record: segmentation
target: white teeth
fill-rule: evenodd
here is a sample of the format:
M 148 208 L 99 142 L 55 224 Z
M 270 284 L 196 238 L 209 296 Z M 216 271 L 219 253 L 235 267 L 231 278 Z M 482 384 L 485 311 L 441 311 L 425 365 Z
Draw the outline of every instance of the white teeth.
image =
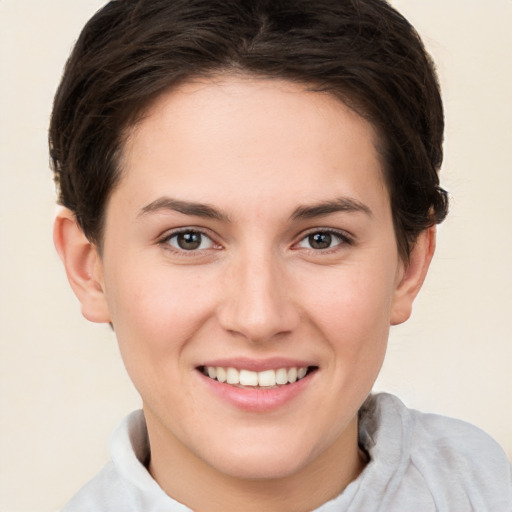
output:
M 222 383 L 225 382 L 226 382 L 226 373 L 225 369 L 221 367 L 217 367 L 216 370 L 216 377 L 218 381 Z
M 229 384 L 239 384 L 240 382 L 240 376 L 238 370 L 234 369 L 236 368 L 227 368 L 226 373 L 226 382 Z
M 283 385 L 288 383 L 287 369 L 285 368 L 281 368 L 276 371 L 276 384 Z
M 266 370 L 268 371 L 263 371 L 258 373 L 258 382 L 260 386 L 266 386 L 264 387 L 275 386 L 276 384 L 276 372 L 273 370 Z
M 297 378 L 297 368 L 293 367 L 289 369 L 287 373 L 288 380 L 291 384 L 292 383 L 296 382 Z
M 258 374 L 255 372 L 247 370 L 241 370 L 240 373 L 239 382 L 241 385 L 248 386 L 257 386 L 258 384 Z
M 308 369 L 307 367 L 297 367 L 272 369 L 259 372 L 243 369 L 239 370 L 232 367 L 225 368 L 223 367 L 211 367 L 209 366 L 204 368 L 203 373 L 213 379 L 215 379 L 222 383 L 226 382 L 232 385 L 238 385 L 256 387 L 274 387 L 277 385 L 285 385 L 289 383 L 293 383 L 305 377 Z

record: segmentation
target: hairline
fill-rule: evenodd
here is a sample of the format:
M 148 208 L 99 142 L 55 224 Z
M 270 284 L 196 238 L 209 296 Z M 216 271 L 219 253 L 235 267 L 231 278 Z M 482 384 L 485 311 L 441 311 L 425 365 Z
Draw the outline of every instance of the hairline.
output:
M 390 175 L 386 155 L 386 139 L 383 134 L 383 130 L 364 108 L 351 92 L 324 86 L 319 81 L 294 79 L 290 77 L 274 76 L 260 72 L 245 70 L 237 64 L 232 67 L 226 66 L 208 69 L 194 74 L 185 75 L 150 95 L 126 119 L 119 133 L 118 142 L 114 157 L 115 177 L 103 206 L 102 216 L 98 225 L 97 236 L 93 241 L 102 256 L 106 218 L 111 195 L 120 186 L 124 176 L 123 165 L 131 139 L 136 133 L 143 121 L 152 115 L 156 105 L 163 98 L 176 92 L 190 84 L 202 84 L 206 86 L 215 83 L 223 83 L 230 79 L 237 78 L 243 80 L 257 80 L 302 86 L 304 92 L 327 95 L 340 103 L 369 124 L 372 130 L 372 143 L 379 161 L 381 174 L 390 203 L 393 223 L 393 230 L 398 251 L 401 258 L 404 262 L 408 262 L 410 249 L 414 244 L 414 239 L 411 244 L 401 233 L 396 225 L 390 183 Z

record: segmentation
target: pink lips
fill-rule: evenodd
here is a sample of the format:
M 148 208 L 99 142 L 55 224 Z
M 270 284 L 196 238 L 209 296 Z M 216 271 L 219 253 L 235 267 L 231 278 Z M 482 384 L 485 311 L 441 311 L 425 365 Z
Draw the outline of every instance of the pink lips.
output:
M 241 410 L 260 413 L 274 411 L 286 405 L 307 390 L 315 376 L 316 371 L 295 382 L 269 389 L 254 387 L 238 387 L 212 379 L 198 371 L 198 375 L 211 392 L 229 404 Z M 309 362 L 279 358 L 274 358 L 260 361 L 252 359 L 239 358 L 235 360 L 233 359 L 218 360 L 206 362 L 200 366 L 229 367 L 259 372 L 271 369 L 297 367 L 309 367 L 314 365 Z
M 274 357 L 263 360 L 257 360 L 249 358 L 223 359 L 218 359 L 204 362 L 199 366 L 230 367 L 240 369 L 245 369 L 253 371 L 263 371 L 271 369 L 297 367 L 305 367 L 314 366 L 314 363 L 308 361 Z

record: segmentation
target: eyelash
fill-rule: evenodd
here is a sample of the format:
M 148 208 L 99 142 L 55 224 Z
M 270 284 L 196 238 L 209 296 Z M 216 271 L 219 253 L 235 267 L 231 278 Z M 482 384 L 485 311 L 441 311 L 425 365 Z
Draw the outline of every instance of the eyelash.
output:
M 167 234 L 157 242 L 167 249 L 187 256 L 195 256 L 199 253 L 213 248 L 217 249 L 220 247 L 212 238 L 208 233 L 198 228 L 183 228 Z M 346 232 L 338 230 L 326 228 L 316 228 L 301 235 L 300 240 L 293 244 L 293 248 L 300 248 L 300 244 L 308 240 L 308 238 L 314 235 L 329 235 L 337 238 L 340 241 L 331 247 L 317 249 L 310 247 L 304 249 L 316 254 L 328 254 L 337 250 L 339 246 L 348 245 L 353 245 L 354 241 L 352 237 Z M 170 243 L 171 240 L 184 234 L 193 234 L 198 235 L 209 240 L 212 246 L 205 248 L 185 249 L 181 247 L 176 247 Z M 200 245 L 205 241 L 202 239 Z
M 306 248 L 307 250 L 316 254 L 320 253 L 325 254 L 329 254 L 339 249 L 340 246 L 346 245 L 350 246 L 354 244 L 354 238 L 344 231 L 337 230 L 328 228 L 316 228 L 302 235 L 299 241 L 293 246 L 295 247 L 299 246 L 302 242 L 307 241 L 308 238 L 314 235 L 320 234 L 323 235 L 330 235 L 339 239 L 339 243 L 337 243 L 333 246 L 322 249 Z
M 195 256 L 199 253 L 212 248 L 217 248 L 219 247 L 208 233 L 198 228 L 184 228 L 172 232 L 165 235 L 165 236 L 157 242 L 168 250 L 187 256 Z M 185 234 L 201 235 L 202 239 L 200 243 L 201 245 L 205 239 L 209 240 L 212 246 L 207 248 L 199 249 L 200 248 L 192 249 L 186 249 L 174 246 L 171 244 L 171 240 Z

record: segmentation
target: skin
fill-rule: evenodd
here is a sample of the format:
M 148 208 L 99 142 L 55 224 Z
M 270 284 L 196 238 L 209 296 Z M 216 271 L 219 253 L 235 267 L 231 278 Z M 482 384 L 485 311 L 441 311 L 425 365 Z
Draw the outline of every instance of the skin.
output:
M 305 91 L 301 86 L 281 81 L 225 76 L 217 80 L 189 83 L 160 97 L 140 123 L 131 130 L 123 152 L 121 181 L 108 200 L 102 254 L 84 238 L 71 212 L 62 209 L 55 223 L 55 242 L 85 317 L 92 321 L 113 323 L 128 373 L 142 397 L 151 445 L 150 472 L 168 494 L 195 510 L 277 510 L 311 510 L 340 493 L 363 470 L 365 461 L 357 447 L 357 412 L 372 387 L 383 361 L 390 326 L 407 320 L 434 251 L 434 229 L 421 233 L 406 264 L 399 256 L 389 202 L 372 126 L 330 95 Z M 213 394 L 196 368 L 206 361 L 235 357 L 259 361 L 274 357 L 300 359 L 317 368 L 299 394 L 279 408 L 266 412 L 245 411 Z M 203 231 L 199 250 L 181 250 L 174 230 Z M 309 235 L 332 230 L 329 248 L 313 246 Z M 190 208 L 189 202 L 210 207 L 200 210 Z M 329 208 L 311 210 L 320 203 Z

